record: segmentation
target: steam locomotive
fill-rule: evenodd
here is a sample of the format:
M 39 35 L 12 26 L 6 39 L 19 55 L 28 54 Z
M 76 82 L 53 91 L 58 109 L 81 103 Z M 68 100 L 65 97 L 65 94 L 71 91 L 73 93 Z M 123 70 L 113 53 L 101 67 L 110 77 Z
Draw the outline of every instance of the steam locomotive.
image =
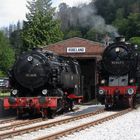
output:
M 5 98 L 4 101 L 4 107 L 5 109 L 14 108 L 17 110 L 17 116 L 20 117 L 25 113 L 33 114 L 40 113 L 41 111 L 42 117 L 51 117 L 57 112 L 61 110 L 61 111 L 68 110 L 70 106 L 72 109 L 72 104 L 71 99 L 77 99 L 81 98 L 80 93 L 80 68 L 78 62 L 72 58 L 60 56 L 56 54 L 49 51 L 45 51 L 38 49 L 28 52 L 24 53 L 21 55 L 19 57 L 16 61 L 9 73 L 10 84 L 12 88 L 11 95 L 9 98 Z
M 137 70 L 137 61 L 138 55 L 136 49 L 136 47 L 126 42 L 124 37 L 117 37 L 115 43 L 113 43 L 106 47 L 102 55 L 102 59 L 99 64 L 98 69 L 99 79 L 99 83 L 97 97 L 99 101 L 103 104 L 105 104 L 105 108 L 107 109 L 113 107 L 124 106 L 128 106 L 132 108 L 134 107 L 136 94 L 137 88 L 136 84 L 137 80 L 136 72 Z

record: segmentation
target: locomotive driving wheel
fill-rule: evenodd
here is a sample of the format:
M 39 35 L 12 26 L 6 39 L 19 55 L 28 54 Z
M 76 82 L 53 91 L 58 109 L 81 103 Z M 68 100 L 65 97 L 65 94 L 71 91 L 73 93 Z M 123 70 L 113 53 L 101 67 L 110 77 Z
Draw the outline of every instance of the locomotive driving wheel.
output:
M 108 110 L 110 106 L 109 103 L 108 99 L 106 97 L 105 100 L 105 109 Z
M 23 110 L 19 108 L 17 110 L 17 119 L 22 119 L 23 117 Z

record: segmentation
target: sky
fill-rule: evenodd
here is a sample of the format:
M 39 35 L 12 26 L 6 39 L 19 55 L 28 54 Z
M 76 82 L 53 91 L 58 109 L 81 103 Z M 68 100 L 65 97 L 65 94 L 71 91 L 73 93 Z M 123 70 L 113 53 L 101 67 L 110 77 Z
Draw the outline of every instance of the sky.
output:
M 10 24 L 16 24 L 18 20 L 26 20 L 25 15 L 28 11 L 26 7 L 27 1 L 28 0 L 0 0 L 0 27 L 8 26 Z M 53 6 L 57 7 L 59 4 L 63 2 L 69 5 L 69 6 L 73 6 L 83 3 L 87 3 L 91 1 L 92 0 L 52 0 Z

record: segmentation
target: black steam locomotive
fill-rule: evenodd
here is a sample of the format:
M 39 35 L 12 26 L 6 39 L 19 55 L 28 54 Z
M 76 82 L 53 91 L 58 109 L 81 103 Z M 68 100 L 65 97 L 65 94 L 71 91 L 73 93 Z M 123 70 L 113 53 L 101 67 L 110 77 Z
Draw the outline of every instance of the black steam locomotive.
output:
M 133 107 L 136 94 L 136 89 L 137 89 L 136 85 L 136 81 L 137 61 L 137 54 L 135 46 L 131 44 L 125 42 L 125 38 L 121 37 L 117 37 L 119 38 L 116 38 L 116 42 L 111 44 L 105 48 L 104 53 L 103 51 L 102 59 L 100 62 L 98 71 L 99 73 L 99 87 L 97 95 L 99 101 L 103 104 L 105 104 L 105 107 L 108 108 L 120 105 L 127 105 L 131 107 Z
M 24 53 L 18 58 L 13 67 L 9 73 L 10 84 L 12 88 L 11 95 L 11 97 L 7 98 L 4 99 L 4 106 L 6 109 L 9 108 L 16 108 L 17 110 L 17 115 L 20 116 L 24 113 L 29 112 L 31 114 L 38 112 L 38 113 L 41 112 L 43 117 L 52 114 L 52 111 L 65 110 L 69 108 L 72 104 L 71 99 L 76 98 L 78 98 L 80 94 L 80 68 L 78 62 L 72 58 L 60 56 L 48 51 L 43 51 L 38 49 L 25 53 Z

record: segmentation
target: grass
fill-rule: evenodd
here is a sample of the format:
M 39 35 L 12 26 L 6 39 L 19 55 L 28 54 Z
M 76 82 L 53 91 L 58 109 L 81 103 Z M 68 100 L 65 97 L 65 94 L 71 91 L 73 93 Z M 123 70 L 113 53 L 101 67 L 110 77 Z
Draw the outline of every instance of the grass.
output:
M 10 92 L 6 92 L 4 93 L 0 92 L 0 97 L 3 97 L 10 96 Z

